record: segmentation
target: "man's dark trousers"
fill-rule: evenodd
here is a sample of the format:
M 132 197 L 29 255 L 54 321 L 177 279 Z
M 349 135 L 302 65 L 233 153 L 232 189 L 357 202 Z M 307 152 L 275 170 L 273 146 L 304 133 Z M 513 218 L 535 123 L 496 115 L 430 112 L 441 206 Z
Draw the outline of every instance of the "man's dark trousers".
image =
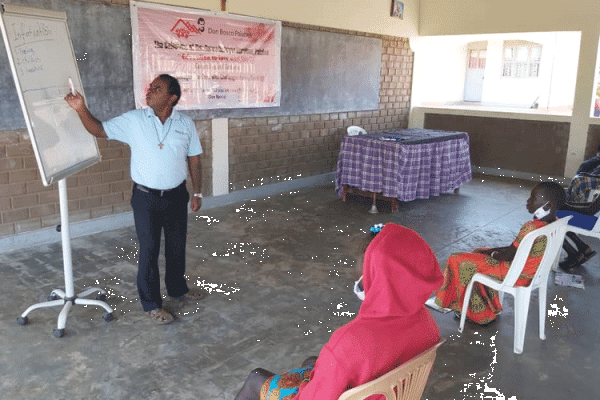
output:
M 144 311 L 149 311 L 162 307 L 162 297 L 160 291 L 160 275 L 158 265 L 161 237 L 161 232 L 164 228 L 165 244 L 165 283 L 168 295 L 172 297 L 179 297 L 189 292 L 184 275 L 185 271 L 185 258 L 187 227 L 187 204 L 189 200 L 189 194 L 184 183 L 172 190 L 163 192 L 135 185 L 132 192 L 131 205 L 133 209 L 135 225 L 139 243 L 139 254 L 137 284 L 138 292 Z

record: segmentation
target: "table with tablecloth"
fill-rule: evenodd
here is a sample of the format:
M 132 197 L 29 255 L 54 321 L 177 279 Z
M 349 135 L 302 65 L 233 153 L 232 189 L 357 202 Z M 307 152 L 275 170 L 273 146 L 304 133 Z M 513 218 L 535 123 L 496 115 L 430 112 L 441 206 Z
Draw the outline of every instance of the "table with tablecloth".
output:
M 390 130 L 363 135 L 343 137 L 338 158 L 336 173 L 336 193 L 345 198 L 344 187 L 351 187 L 404 201 L 424 199 L 457 189 L 464 183 L 472 179 L 469 145 L 469 135 L 465 132 L 456 132 L 422 129 L 408 129 L 404 130 Z

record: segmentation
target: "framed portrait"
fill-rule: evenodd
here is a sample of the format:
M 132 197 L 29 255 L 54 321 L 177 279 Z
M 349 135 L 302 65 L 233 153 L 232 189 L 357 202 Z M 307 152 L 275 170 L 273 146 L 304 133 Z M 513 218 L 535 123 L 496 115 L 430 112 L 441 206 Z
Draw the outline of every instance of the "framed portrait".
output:
M 392 17 L 396 17 L 400 19 L 403 19 L 404 9 L 404 3 L 398 0 L 392 0 L 391 11 L 391 15 Z

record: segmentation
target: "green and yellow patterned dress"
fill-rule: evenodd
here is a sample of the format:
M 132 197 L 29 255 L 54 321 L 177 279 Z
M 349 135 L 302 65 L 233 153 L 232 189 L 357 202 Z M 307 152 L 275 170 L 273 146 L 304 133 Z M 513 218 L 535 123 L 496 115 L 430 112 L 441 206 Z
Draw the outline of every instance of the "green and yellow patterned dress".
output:
M 510 262 L 496 260 L 488 255 L 479 253 L 454 253 L 448 258 L 444 275 L 444 282 L 442 286 L 436 293 L 436 305 L 457 311 L 461 311 L 467 286 L 475 273 L 481 273 L 501 279 L 504 279 L 510 267 Z M 476 282 L 473 289 L 466 317 L 477 324 L 486 324 L 494 320 L 502 308 L 496 291 Z M 517 281 L 517 285 L 526 286 L 530 283 L 541 261 L 548 241 L 544 236 L 535 240 L 524 269 Z M 535 219 L 524 224 L 513 243 L 517 248 L 525 236 L 532 231 L 548 224 L 546 222 Z

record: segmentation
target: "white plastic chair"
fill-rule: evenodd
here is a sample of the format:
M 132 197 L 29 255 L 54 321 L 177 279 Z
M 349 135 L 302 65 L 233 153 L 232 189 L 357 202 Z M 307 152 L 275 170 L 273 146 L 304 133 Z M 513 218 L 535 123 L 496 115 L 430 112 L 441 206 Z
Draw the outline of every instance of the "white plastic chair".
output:
M 592 229 L 590 230 L 574 226 L 568 225 L 566 231 L 570 231 L 582 236 L 586 236 L 593 237 L 600 239 L 600 219 L 598 219 L 598 220 Z
M 592 237 L 600 239 L 600 217 L 594 226 L 591 230 L 586 229 L 570 225 L 567 226 L 566 232 L 572 231 L 578 235 Z M 556 272 L 559 271 L 559 263 L 561 256 L 567 258 L 563 255 L 567 253 L 563 250 L 563 251 L 559 252 L 559 257 L 557 257 L 552 267 L 552 271 Z M 590 200 L 592 197 L 593 193 L 590 193 Z M 597 196 L 596 194 L 593 198 L 595 199 Z M 598 191 L 600 194 L 600 189 Z
M 346 391 L 340 396 L 338 400 L 362 400 L 370 396 L 378 394 L 385 396 L 386 400 L 420 400 L 422 395 L 435 359 L 437 350 L 445 341 L 441 340 L 437 344 L 420 354 L 409 360 L 382 376 L 376 379 Z
M 548 276 L 551 268 L 558 256 L 567 230 L 567 225 L 572 216 L 568 216 L 533 231 L 526 235 L 519 246 L 506 277 L 502 282 L 496 278 L 480 273 L 475 274 L 467 287 L 463 303 L 459 328 L 459 332 L 463 332 L 467 312 L 474 283 L 478 282 L 498 291 L 501 303 L 505 292 L 511 294 L 514 298 L 514 312 L 515 316 L 514 327 L 514 353 L 521 354 L 523 350 L 527 319 L 531 294 L 533 290 L 538 289 L 539 307 L 539 336 L 541 340 L 545 340 L 546 297 Z M 547 236 L 547 245 L 541 262 L 529 286 L 519 286 L 515 285 L 524 267 L 535 239 L 542 236 Z
M 358 126 L 350 126 L 347 128 L 347 132 L 349 136 L 363 135 L 367 134 L 366 130 Z

